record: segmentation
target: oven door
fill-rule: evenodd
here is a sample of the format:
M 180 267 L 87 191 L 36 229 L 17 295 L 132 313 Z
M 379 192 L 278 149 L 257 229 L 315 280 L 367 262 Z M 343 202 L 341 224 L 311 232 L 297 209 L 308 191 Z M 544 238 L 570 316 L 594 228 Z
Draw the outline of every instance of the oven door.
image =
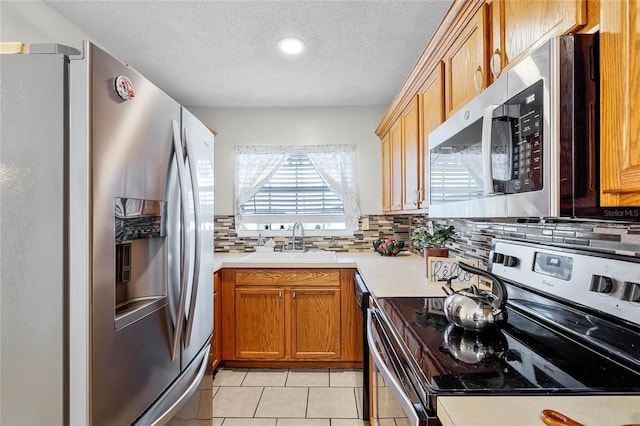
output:
M 436 415 L 430 412 L 427 392 L 423 385 L 427 381 L 416 370 L 393 330 L 386 323 L 377 309 L 369 309 L 367 316 L 367 338 L 371 357 L 370 370 L 371 397 L 370 418 L 371 426 L 379 426 L 393 420 L 397 424 L 404 424 L 424 426 L 435 426 L 439 424 Z

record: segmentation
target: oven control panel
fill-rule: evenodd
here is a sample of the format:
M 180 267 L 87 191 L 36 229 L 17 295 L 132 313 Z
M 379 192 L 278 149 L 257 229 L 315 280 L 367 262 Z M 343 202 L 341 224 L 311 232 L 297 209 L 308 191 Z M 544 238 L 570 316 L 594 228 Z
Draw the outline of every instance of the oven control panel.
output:
M 640 259 L 573 249 L 567 249 L 523 242 L 495 239 L 492 245 L 490 260 L 490 271 L 506 280 L 567 301 L 579 304 L 640 325 Z

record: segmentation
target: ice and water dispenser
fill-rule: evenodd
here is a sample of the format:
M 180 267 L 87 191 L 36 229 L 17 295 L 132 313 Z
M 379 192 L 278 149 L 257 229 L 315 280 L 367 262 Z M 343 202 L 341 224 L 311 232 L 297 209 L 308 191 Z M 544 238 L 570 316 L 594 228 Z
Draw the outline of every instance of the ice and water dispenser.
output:
M 115 326 L 118 330 L 166 304 L 166 283 L 167 271 L 165 247 L 167 202 L 163 201 L 129 198 L 115 198 L 115 248 L 116 252 L 115 315 Z

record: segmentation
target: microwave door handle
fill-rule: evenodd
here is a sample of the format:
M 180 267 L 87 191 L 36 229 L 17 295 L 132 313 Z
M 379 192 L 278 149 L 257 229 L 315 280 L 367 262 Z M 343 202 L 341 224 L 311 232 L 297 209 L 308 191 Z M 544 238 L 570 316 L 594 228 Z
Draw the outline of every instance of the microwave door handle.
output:
M 482 126 L 482 165 L 483 187 L 483 191 L 485 195 L 495 194 L 493 183 L 492 163 L 491 159 L 492 131 L 493 112 L 500 107 L 500 105 L 489 105 L 484 110 Z

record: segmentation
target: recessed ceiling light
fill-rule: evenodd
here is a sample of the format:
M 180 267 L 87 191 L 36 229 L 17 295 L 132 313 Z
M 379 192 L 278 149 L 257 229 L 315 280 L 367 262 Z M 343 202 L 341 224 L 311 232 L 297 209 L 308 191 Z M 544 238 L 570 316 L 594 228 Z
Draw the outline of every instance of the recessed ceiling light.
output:
M 279 49 L 283 52 L 292 55 L 300 54 L 304 51 L 305 47 L 304 43 L 299 39 L 290 37 L 288 38 L 284 38 L 279 41 L 278 44 Z

